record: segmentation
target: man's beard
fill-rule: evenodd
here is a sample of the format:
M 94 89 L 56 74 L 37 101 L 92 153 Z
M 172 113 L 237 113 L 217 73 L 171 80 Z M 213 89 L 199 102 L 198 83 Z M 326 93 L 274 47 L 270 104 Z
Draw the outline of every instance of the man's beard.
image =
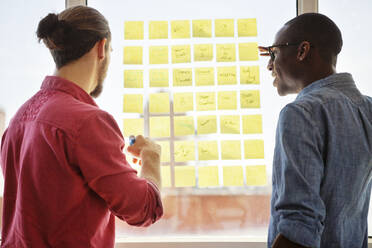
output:
M 106 57 L 98 70 L 97 79 L 97 85 L 93 91 L 89 93 L 91 97 L 96 98 L 102 93 L 104 80 L 105 79 L 108 67 L 108 64 L 107 57 Z

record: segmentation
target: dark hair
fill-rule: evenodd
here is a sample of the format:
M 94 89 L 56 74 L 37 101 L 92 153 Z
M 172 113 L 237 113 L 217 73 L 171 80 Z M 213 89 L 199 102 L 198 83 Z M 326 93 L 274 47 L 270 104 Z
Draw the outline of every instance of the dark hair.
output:
M 298 16 L 289 21 L 285 24 L 288 28 L 289 36 L 292 39 L 288 42 L 298 43 L 304 41 L 308 41 L 318 50 L 321 57 L 324 60 L 335 65 L 336 64 L 337 56 L 340 52 L 343 44 L 341 32 L 335 23 L 331 19 L 324 15 L 317 13 L 307 13 Z
M 43 40 L 44 44 L 49 48 L 58 69 L 71 62 L 78 59 L 91 50 L 97 41 L 107 38 L 109 42 L 111 39 L 111 33 L 107 21 L 104 16 L 94 9 L 86 6 L 77 6 L 65 10 L 59 14 L 50 13 L 38 23 L 37 36 L 39 40 Z M 106 44 L 106 50 L 108 47 L 108 41 Z

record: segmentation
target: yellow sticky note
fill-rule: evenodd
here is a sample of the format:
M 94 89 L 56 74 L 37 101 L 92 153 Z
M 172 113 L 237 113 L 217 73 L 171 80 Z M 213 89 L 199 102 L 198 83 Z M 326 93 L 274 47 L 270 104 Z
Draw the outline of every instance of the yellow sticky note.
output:
M 242 61 L 253 61 L 258 60 L 258 44 L 255 42 L 251 42 L 247 43 L 239 43 L 239 60 Z
M 217 62 L 235 62 L 236 60 L 236 51 L 235 44 L 217 44 L 216 46 Z
M 175 166 L 174 171 L 175 169 L 175 187 L 192 187 L 196 185 L 195 167 L 193 166 Z
M 170 146 L 169 141 L 157 141 L 155 142 L 161 146 L 161 162 L 169 162 L 170 160 Z
M 236 91 L 221 91 L 223 92 L 218 92 L 218 109 L 221 110 L 233 110 L 237 109 L 237 95 Z
M 240 83 L 243 84 L 258 84 L 260 83 L 259 76 L 259 66 L 241 66 L 240 69 Z
M 169 74 L 168 69 L 150 69 L 149 72 L 149 77 L 150 87 L 168 87 L 169 85 Z
M 247 19 L 238 19 L 237 23 L 238 27 L 238 36 L 241 37 L 257 36 L 257 23 L 256 18 L 249 18 Z
M 224 160 L 236 160 L 236 159 L 240 160 L 241 158 L 241 144 L 240 140 L 225 140 L 221 141 L 221 158 Z
M 194 61 L 211 61 L 213 58 L 213 45 L 211 44 L 195 44 L 194 47 Z
M 185 38 L 190 38 L 190 21 L 186 21 L 180 20 L 182 21 L 171 21 L 171 35 L 172 39 Z
M 161 173 L 162 187 L 171 187 L 171 177 L 170 166 L 161 166 L 161 171 L 160 171 Z
M 215 79 L 214 72 L 214 68 L 212 67 L 203 67 L 199 68 L 196 68 L 195 71 L 195 82 L 196 86 L 205 86 L 214 85 L 214 77 Z
M 195 133 L 194 120 L 192 116 L 175 116 L 174 119 L 174 128 L 175 136 L 179 136 L 192 135 Z
M 263 186 L 267 185 L 267 179 L 266 170 L 266 166 L 264 165 L 259 165 L 255 166 L 246 166 L 246 182 L 248 186 Z
M 123 63 L 126 64 L 140 64 L 144 63 L 142 61 L 143 55 L 142 46 L 127 46 L 125 47 L 124 48 Z
M 221 115 L 220 117 L 220 121 L 221 133 L 226 134 L 240 134 L 240 116 L 238 115 Z
M 191 161 L 195 160 L 195 145 L 194 141 L 175 141 L 174 146 L 174 150 L 175 162 L 182 162 Z
M 243 125 L 243 133 L 246 134 L 253 134 L 262 133 L 262 115 L 245 115 L 242 117 Z
M 150 136 L 153 137 L 169 137 L 170 135 L 170 117 L 168 116 L 161 116 L 157 117 L 150 117 L 149 124 L 150 122 Z
M 185 68 L 181 69 L 173 69 L 173 86 L 192 86 L 192 69 L 190 68 Z
M 143 70 L 124 70 L 124 88 L 143 88 Z
M 143 98 L 142 94 L 126 94 L 124 95 L 123 108 L 123 112 L 126 113 L 143 113 Z
M 198 148 L 199 160 L 218 160 L 218 146 L 217 141 L 199 141 L 198 144 Z
M 151 93 L 149 97 L 149 112 L 152 113 L 169 113 L 170 111 L 169 97 L 169 93 Z
M 190 111 L 193 111 L 193 93 L 174 93 L 174 112 L 179 113 Z
M 176 46 L 172 46 L 172 63 L 190 63 L 191 61 L 191 54 L 190 45 L 174 45 Z
M 264 157 L 264 141 L 262 140 L 245 140 L 244 143 L 245 160 L 246 159 L 263 159 Z
M 167 64 L 169 63 L 168 56 L 168 46 L 150 46 L 149 49 L 149 63 L 152 64 Z
M 225 66 L 223 67 L 218 67 L 217 70 L 217 80 L 219 85 L 226 85 L 237 84 L 236 67 L 237 66 Z
M 192 23 L 193 37 L 198 37 L 207 38 L 212 37 L 212 21 L 210 20 L 193 20 Z
M 224 166 L 223 169 L 223 185 L 226 186 L 244 186 L 243 171 L 243 167 L 241 166 Z
M 168 37 L 168 22 L 166 21 L 150 21 L 149 24 L 149 39 L 167 39 Z
M 196 109 L 199 111 L 205 111 L 212 110 L 216 110 L 215 92 L 197 92 L 196 95 Z
M 198 116 L 197 119 L 197 133 L 200 134 L 212 134 L 217 132 L 217 125 L 216 116 L 214 115 L 209 115 L 205 116 Z
M 124 39 L 127 40 L 143 40 L 144 38 L 144 22 L 142 21 L 125 21 L 124 26 Z
M 218 37 L 234 37 L 234 19 L 216 19 L 215 22 L 215 36 Z
M 260 94 L 259 90 L 242 90 L 240 96 L 241 108 L 260 108 Z
M 128 137 L 131 135 L 137 136 L 138 135 L 144 135 L 144 119 L 140 118 L 135 118 L 131 119 L 123 119 L 123 136 Z
M 216 166 L 204 166 L 198 168 L 198 183 L 199 187 L 204 187 L 219 186 L 219 178 L 218 167 Z

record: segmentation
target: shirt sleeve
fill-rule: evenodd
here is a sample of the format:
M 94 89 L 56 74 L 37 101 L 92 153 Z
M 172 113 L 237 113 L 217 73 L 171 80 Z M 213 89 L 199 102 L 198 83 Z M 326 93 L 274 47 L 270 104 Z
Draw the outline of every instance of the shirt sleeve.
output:
M 319 247 L 323 228 L 323 223 L 326 212 L 324 203 L 321 198 L 320 193 L 320 188 L 324 171 L 324 165 L 322 157 L 322 139 L 318 128 L 315 123 L 310 112 L 298 105 L 294 104 L 289 104 L 281 112 L 278 124 L 274 157 L 273 172 L 273 185 L 276 189 L 277 199 L 272 205 L 279 216 L 279 220 L 277 228 L 278 232 L 294 242 L 309 247 Z
M 136 171 L 128 164 L 123 152 L 124 144 L 124 140 L 121 134 L 120 130 L 112 116 L 102 111 L 88 118 L 82 125 L 77 135 L 75 146 L 75 151 L 76 163 L 89 187 L 105 200 L 111 212 L 131 225 L 142 226 L 147 226 L 158 220 L 163 215 L 163 209 L 159 191 L 155 185 L 145 179 L 138 177 Z

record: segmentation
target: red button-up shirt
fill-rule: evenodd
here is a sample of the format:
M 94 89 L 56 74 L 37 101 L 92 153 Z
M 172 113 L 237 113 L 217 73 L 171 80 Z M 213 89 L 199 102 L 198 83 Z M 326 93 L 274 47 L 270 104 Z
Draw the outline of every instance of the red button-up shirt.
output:
M 131 225 L 147 226 L 159 219 L 163 212 L 159 191 L 156 186 L 144 179 L 137 177 L 136 173 L 127 162 L 123 153 L 124 141 L 119 128 L 111 115 L 99 109 L 91 97 L 74 83 L 58 77 L 48 76 L 44 81 L 40 91 L 23 105 L 12 120 L 2 139 L 1 150 L 1 163 L 5 180 L 2 227 L 2 247 L 33 247 L 37 248 L 50 247 L 56 248 L 93 247 L 114 247 L 114 214 Z

